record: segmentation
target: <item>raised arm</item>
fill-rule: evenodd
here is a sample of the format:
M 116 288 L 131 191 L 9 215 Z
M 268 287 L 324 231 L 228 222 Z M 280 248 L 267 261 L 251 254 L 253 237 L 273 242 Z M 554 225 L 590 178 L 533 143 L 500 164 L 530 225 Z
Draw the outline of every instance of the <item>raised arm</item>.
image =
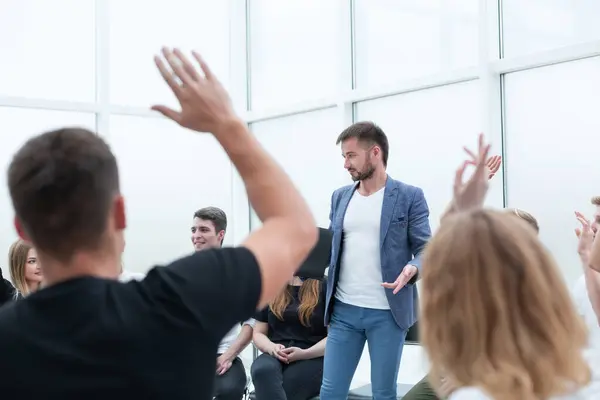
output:
M 201 69 L 195 66 L 178 50 L 163 49 L 163 55 L 171 69 L 166 67 L 161 58 L 155 58 L 157 66 L 182 107 L 179 112 L 164 106 L 152 107 L 182 126 L 200 132 L 211 132 L 228 155 L 245 184 L 250 203 L 263 224 L 261 228 L 253 232 L 243 244 L 255 257 L 260 271 L 262 284 L 257 309 L 261 309 L 276 296 L 307 256 L 317 241 L 317 228 L 311 212 L 289 177 L 249 132 L 245 123 L 235 114 L 227 92 L 200 56 L 193 54 Z M 228 279 L 237 280 L 232 274 Z M 236 282 L 242 285 L 247 282 Z

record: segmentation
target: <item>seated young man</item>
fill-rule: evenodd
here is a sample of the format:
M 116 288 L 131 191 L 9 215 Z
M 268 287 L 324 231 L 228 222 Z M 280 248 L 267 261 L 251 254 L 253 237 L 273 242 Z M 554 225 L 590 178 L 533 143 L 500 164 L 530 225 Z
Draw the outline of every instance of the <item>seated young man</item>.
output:
M 238 400 L 242 399 L 247 383 L 245 368 L 242 361 L 238 356 L 245 349 L 252 339 L 254 319 L 250 319 L 240 324 L 236 324 L 226 335 L 220 343 L 217 354 L 216 373 L 214 395 L 214 400 Z M 195 212 L 191 229 L 191 238 L 195 251 L 217 248 L 222 246 L 227 227 L 227 217 L 224 211 L 216 207 L 205 207 Z
M 253 339 L 256 347 L 263 353 L 252 363 L 251 374 L 257 400 L 308 400 L 319 394 L 323 371 L 323 361 L 327 332 L 324 322 L 326 280 L 304 279 L 295 276 L 285 290 L 267 307 L 255 316 L 256 322 Z

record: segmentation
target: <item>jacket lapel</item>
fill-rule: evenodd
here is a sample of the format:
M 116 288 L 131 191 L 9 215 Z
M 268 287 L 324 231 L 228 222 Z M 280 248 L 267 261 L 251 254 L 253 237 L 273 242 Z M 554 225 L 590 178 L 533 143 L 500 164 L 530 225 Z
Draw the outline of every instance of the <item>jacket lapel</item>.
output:
M 390 226 L 394 212 L 395 205 L 397 201 L 399 191 L 396 183 L 393 179 L 388 176 L 386 182 L 384 193 L 383 203 L 382 208 L 380 226 L 380 246 L 382 249 L 385 238 Z

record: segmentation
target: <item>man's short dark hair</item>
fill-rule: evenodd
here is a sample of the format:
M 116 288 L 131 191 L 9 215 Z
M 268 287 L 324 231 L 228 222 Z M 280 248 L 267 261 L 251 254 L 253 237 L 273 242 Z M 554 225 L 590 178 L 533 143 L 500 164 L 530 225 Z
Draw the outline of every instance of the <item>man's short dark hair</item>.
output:
M 101 244 L 115 196 L 120 192 L 117 162 L 107 143 L 95 133 L 83 128 L 65 128 L 44 133 L 30 139 L 15 154 L 8 169 L 8 187 L 15 212 L 25 232 L 39 250 L 63 262 L 69 261 L 75 252 L 89 250 L 96 250 Z
M 355 138 L 360 142 L 370 145 L 376 145 L 381 148 L 382 154 L 382 159 L 384 166 L 387 166 L 389 151 L 389 145 L 387 137 L 381 128 L 373 122 L 369 121 L 362 122 L 358 122 L 353 124 L 344 130 L 338 137 L 335 144 L 337 145 L 351 138 Z
M 194 213 L 194 218 L 198 218 L 203 220 L 207 220 L 212 222 L 215 228 L 216 233 L 222 231 L 226 231 L 227 227 L 227 218 L 226 213 L 221 209 L 213 206 L 200 209 Z

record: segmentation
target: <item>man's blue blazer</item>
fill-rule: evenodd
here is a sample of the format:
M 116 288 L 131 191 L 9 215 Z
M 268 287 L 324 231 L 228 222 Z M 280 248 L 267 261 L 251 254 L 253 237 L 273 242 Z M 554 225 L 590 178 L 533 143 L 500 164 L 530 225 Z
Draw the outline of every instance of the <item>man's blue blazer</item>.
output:
M 406 264 L 411 264 L 421 271 L 421 254 L 431 235 L 431 230 L 429 222 L 429 209 L 422 189 L 395 180 L 388 176 L 386 182 L 381 216 L 380 237 L 382 282 L 394 282 Z M 356 183 L 336 190 L 332 195 L 330 217 L 330 228 L 333 232 L 333 239 L 326 297 L 325 325 L 328 325 L 333 309 L 335 293 L 339 277 L 341 254 L 343 250 L 344 234 L 343 230 L 344 218 L 348 205 L 357 187 Z M 391 289 L 385 289 L 391 312 L 396 322 L 401 329 L 406 330 L 416 322 L 418 311 L 418 297 L 416 285 L 418 274 L 411 281 L 394 296 Z

